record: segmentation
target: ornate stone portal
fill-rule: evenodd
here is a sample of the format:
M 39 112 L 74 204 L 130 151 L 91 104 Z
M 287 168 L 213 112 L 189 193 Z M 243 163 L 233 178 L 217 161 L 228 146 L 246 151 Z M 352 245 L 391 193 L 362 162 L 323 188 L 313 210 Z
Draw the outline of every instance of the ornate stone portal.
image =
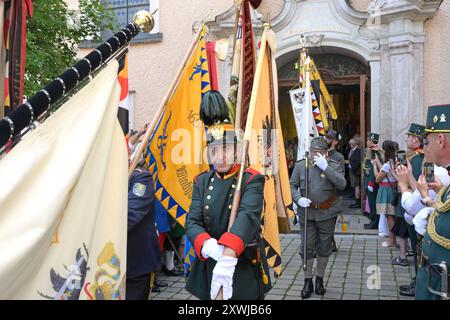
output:
M 346 54 L 360 61 L 369 68 L 371 100 L 371 130 L 381 134 L 381 139 L 396 139 L 404 148 L 403 133 L 407 131 L 410 122 L 423 123 L 423 57 L 425 36 L 424 31 L 424 21 L 432 17 L 441 4 L 441 0 L 370 0 L 368 12 L 355 11 L 346 0 L 285 0 L 284 7 L 280 14 L 271 21 L 273 30 L 276 32 L 278 41 L 277 64 L 280 69 L 291 60 L 300 48 L 299 39 L 300 32 L 305 35 L 311 48 L 332 48 L 334 53 Z M 218 38 L 230 35 L 234 26 L 234 7 L 216 17 L 215 21 L 209 23 L 211 35 Z M 221 88 L 227 88 L 230 67 L 228 66 L 222 71 Z M 256 35 L 262 34 L 262 21 L 255 20 L 254 26 Z M 255 14 L 253 18 L 260 19 L 261 15 Z

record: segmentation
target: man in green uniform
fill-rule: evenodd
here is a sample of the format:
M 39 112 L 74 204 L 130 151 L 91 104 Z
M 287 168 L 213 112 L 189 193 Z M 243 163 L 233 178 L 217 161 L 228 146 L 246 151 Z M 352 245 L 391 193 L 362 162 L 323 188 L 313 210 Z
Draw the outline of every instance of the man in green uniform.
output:
M 449 278 L 448 268 L 450 267 L 450 185 L 441 190 L 438 196 L 438 203 L 436 209 L 433 210 L 428 220 L 427 228 L 422 243 L 422 252 L 419 261 L 419 268 L 416 280 L 416 299 L 421 300 L 432 300 L 443 299 L 448 300 L 449 294 L 448 284 Z M 427 116 L 426 135 L 424 144 L 435 160 L 435 164 L 450 169 L 450 105 L 443 105 L 439 106 L 432 106 L 428 108 Z
M 297 213 L 299 217 L 300 226 L 304 226 L 305 208 L 308 208 L 306 253 L 303 252 L 303 244 L 301 247 L 300 253 L 303 259 L 306 259 L 305 283 L 301 294 L 303 299 L 309 298 L 314 289 L 312 280 L 313 274 L 312 272 L 314 260 L 314 253 L 317 253 L 317 271 L 315 281 L 315 291 L 317 295 L 325 295 L 325 289 L 323 283 L 323 278 L 330 254 L 332 253 L 332 240 L 334 232 L 336 218 L 340 211 L 336 198 L 337 189 L 342 190 L 345 188 L 346 184 L 343 168 L 340 163 L 328 158 L 327 154 L 328 146 L 326 140 L 322 137 L 317 137 L 312 140 L 309 160 L 308 172 L 309 178 L 306 182 L 306 159 L 298 161 L 291 176 L 290 182 L 293 199 L 299 207 Z M 304 241 L 304 229 L 301 234 L 302 244 Z M 308 198 L 305 197 L 306 193 L 306 188 L 308 188 Z
M 406 142 L 406 147 L 410 150 L 411 154 L 408 159 L 411 165 L 412 173 L 415 180 L 417 181 L 422 173 L 422 164 L 424 159 L 423 144 L 423 138 L 425 131 L 425 126 L 414 123 L 411 123 L 410 127 L 407 133 Z M 417 245 L 418 239 L 413 225 L 406 223 L 411 244 L 411 248 L 413 253 L 415 270 L 415 274 L 417 274 L 417 269 L 418 265 L 417 260 Z M 399 294 L 403 296 L 409 296 L 413 297 L 415 294 L 415 277 L 410 285 L 401 285 L 399 288 Z M 397 205 L 397 213 L 403 217 L 404 217 L 405 211 L 401 205 Z
M 364 225 L 364 229 L 378 229 L 379 217 L 376 211 L 376 202 L 378 187 L 375 180 L 376 180 L 374 171 L 371 159 L 372 156 L 376 156 L 382 162 L 381 152 L 378 147 L 379 134 L 370 132 L 367 134 L 366 149 L 365 158 L 363 164 L 363 187 L 366 193 L 369 204 L 370 212 L 368 216 L 370 223 Z
M 223 111 L 223 117 L 228 117 L 226 103 L 222 96 L 216 91 L 210 91 L 202 98 L 201 117 L 208 127 L 207 142 L 207 150 L 209 162 L 213 165 L 214 169 L 199 175 L 194 180 L 192 200 L 185 226 L 187 236 L 194 246 L 197 258 L 194 262 L 186 284 L 186 289 L 195 296 L 201 299 L 210 299 L 215 300 L 221 288 L 223 289 L 223 300 L 236 299 L 250 300 L 263 299 L 265 294 L 270 288 L 269 274 L 260 235 L 261 229 L 261 216 L 264 200 L 264 176 L 251 169 L 245 170 L 241 193 L 241 197 L 236 219 L 231 229 L 227 230 L 231 211 L 234 192 L 237 182 L 239 166 L 236 161 L 237 138 L 233 127 L 226 119 L 220 123 L 216 119 L 204 120 L 204 115 L 214 113 L 214 109 Z
M 339 143 L 340 139 L 340 134 L 334 130 L 330 129 L 325 136 L 325 140 L 327 141 L 328 145 L 328 154 L 329 158 L 339 163 L 342 167 L 345 173 L 345 159 L 343 155 L 335 149 Z

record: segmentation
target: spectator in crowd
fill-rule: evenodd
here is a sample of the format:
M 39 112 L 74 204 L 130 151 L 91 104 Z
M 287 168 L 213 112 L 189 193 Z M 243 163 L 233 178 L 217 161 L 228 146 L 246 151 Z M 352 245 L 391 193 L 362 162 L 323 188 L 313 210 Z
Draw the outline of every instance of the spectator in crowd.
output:
M 360 187 L 361 179 L 361 150 L 359 145 L 360 141 L 358 137 L 353 137 L 349 142 L 350 147 L 349 158 L 348 156 L 349 162 L 349 173 L 351 186 L 354 190 L 355 203 L 349 206 L 349 208 L 361 208 L 361 191 Z
M 383 141 L 382 147 L 384 154 L 384 164 L 381 163 L 378 158 L 373 159 L 372 162 L 374 169 L 376 178 L 376 182 L 379 186 L 379 188 L 376 200 L 377 213 L 380 217 L 379 231 L 389 235 L 389 239 L 381 244 L 386 247 L 396 247 L 397 245 L 396 237 L 391 231 L 394 225 L 396 208 L 397 204 L 395 200 L 398 200 L 397 193 L 397 181 L 393 173 L 394 169 L 395 154 L 398 149 L 398 143 L 390 140 Z M 383 223 L 384 220 L 380 219 L 384 216 L 386 218 L 388 230 Z

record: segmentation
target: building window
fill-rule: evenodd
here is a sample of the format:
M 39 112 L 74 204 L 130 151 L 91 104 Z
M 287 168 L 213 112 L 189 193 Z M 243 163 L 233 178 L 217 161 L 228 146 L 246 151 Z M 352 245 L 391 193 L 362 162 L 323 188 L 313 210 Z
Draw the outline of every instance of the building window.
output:
M 146 10 L 152 13 L 157 9 L 158 10 L 154 16 L 155 20 L 155 26 L 150 33 L 141 33 L 134 38 L 131 42 L 138 42 L 148 40 L 158 40 L 161 36 L 159 32 L 159 4 L 159 0 L 102 0 L 101 2 L 108 8 L 114 12 L 115 20 L 116 24 L 120 28 L 125 26 L 132 21 L 134 16 L 138 11 L 142 10 Z M 117 30 L 112 31 L 111 30 L 102 32 L 102 38 L 105 40 L 112 36 L 114 32 L 119 31 Z

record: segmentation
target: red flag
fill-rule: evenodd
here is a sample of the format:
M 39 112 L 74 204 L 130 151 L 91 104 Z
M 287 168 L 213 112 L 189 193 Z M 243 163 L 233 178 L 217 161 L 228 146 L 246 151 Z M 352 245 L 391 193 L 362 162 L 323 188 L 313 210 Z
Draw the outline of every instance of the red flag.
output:
M 243 130 L 245 127 L 250 101 L 254 78 L 255 68 L 255 50 L 254 37 L 250 12 L 250 3 L 248 0 L 244 0 L 242 4 L 243 31 L 242 58 L 241 63 L 243 63 L 242 81 L 241 100 L 241 104 L 240 111 L 241 109 L 240 125 Z
M 216 63 L 215 50 L 216 42 L 212 41 L 208 41 L 206 44 L 207 56 L 209 70 L 211 90 L 215 90 L 217 91 L 219 90 L 217 73 L 217 67 Z
M 5 108 L 9 107 L 11 111 L 23 102 L 25 65 L 26 61 L 26 28 L 27 14 L 30 18 L 33 14 L 33 4 L 32 0 L 12 0 L 5 3 L 5 20 L 4 24 L 5 40 L 6 54 L 5 77 Z

